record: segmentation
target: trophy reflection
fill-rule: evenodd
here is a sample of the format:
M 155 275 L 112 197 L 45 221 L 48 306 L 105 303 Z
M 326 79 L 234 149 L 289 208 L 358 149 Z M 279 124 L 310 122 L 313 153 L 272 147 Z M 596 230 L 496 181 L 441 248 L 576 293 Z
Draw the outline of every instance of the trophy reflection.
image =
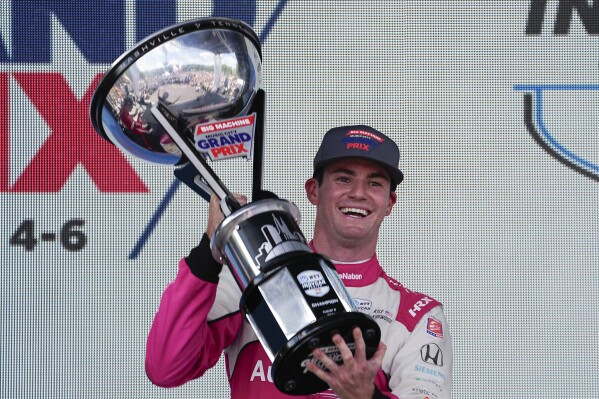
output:
M 357 311 L 333 265 L 328 259 L 312 252 L 298 225 L 301 214 L 294 204 L 262 189 L 265 96 L 261 86 L 261 47 L 255 32 L 243 22 L 224 18 L 205 18 L 186 22 L 169 27 L 143 40 L 116 61 L 102 79 L 92 99 L 90 114 L 95 131 L 130 155 L 152 163 L 176 166 L 174 174 L 205 199 L 215 194 L 225 217 L 211 238 L 211 248 L 214 258 L 227 264 L 242 292 L 240 308 L 273 363 L 272 374 L 274 384 L 282 392 L 293 395 L 303 395 L 326 390 L 328 385 L 304 368 L 314 348 L 320 347 L 336 361 L 342 362 L 330 338 L 339 332 L 353 348 L 352 332 L 355 326 L 362 328 L 369 358 L 376 351 L 380 338 L 380 329 L 371 317 Z M 241 206 L 208 163 L 241 157 L 252 161 L 252 202 Z

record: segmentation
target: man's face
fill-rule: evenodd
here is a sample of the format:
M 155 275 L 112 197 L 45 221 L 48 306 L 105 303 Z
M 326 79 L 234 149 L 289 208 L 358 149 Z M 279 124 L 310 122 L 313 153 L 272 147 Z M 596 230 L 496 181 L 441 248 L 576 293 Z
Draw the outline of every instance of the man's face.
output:
M 314 179 L 309 179 L 305 186 L 308 198 L 317 208 L 315 232 L 326 234 L 327 240 L 343 245 L 355 245 L 376 243 L 380 226 L 385 216 L 389 215 L 396 200 L 396 194 L 390 191 L 390 178 L 385 169 L 373 162 L 358 158 L 348 158 L 331 163 L 325 167 L 322 185 Z

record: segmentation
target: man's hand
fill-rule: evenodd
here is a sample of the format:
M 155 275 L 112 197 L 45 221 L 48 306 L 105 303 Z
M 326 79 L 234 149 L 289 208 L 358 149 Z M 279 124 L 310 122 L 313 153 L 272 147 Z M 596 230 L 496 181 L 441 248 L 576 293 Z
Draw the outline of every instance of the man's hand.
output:
M 209 206 L 209 216 L 206 231 L 207 236 L 211 239 L 215 231 L 224 218 L 224 216 L 220 207 L 220 201 L 218 197 L 212 193 Z M 247 204 L 247 197 L 243 195 L 239 194 L 234 194 L 234 196 L 241 206 Z
M 338 397 L 344 399 L 371 399 L 375 389 L 374 380 L 378 372 L 381 367 L 386 348 L 384 344 L 380 342 L 377 350 L 373 356 L 368 361 L 366 358 L 366 346 L 360 329 L 356 327 L 353 331 L 353 335 L 355 344 L 355 356 L 351 351 L 341 336 L 337 334 L 333 336 L 333 342 L 339 350 L 343 360 L 343 364 L 339 365 L 332 360 L 327 355 L 317 348 L 312 353 L 329 371 L 322 370 L 313 362 L 308 362 L 307 369 L 313 373 L 328 384 Z

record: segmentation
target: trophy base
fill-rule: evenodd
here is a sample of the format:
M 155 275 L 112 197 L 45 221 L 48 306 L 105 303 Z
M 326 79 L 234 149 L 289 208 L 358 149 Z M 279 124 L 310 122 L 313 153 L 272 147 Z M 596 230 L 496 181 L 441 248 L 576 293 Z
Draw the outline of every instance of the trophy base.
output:
M 360 312 L 349 312 L 323 318 L 305 328 L 288 341 L 284 348 L 280 350 L 273 361 L 272 374 L 274 384 L 281 392 L 291 395 L 303 395 L 317 393 L 329 388 L 327 384 L 305 368 L 307 363 L 314 358 L 311 353 L 315 348 L 319 348 L 323 351 L 338 364 L 343 364 L 340 353 L 332 341 L 332 336 L 337 333 L 341 335 L 351 350 L 355 352 L 354 340 L 352 332 L 356 326 L 361 329 L 366 346 L 366 358 L 372 357 L 378 348 L 381 336 L 380 328 L 372 318 Z

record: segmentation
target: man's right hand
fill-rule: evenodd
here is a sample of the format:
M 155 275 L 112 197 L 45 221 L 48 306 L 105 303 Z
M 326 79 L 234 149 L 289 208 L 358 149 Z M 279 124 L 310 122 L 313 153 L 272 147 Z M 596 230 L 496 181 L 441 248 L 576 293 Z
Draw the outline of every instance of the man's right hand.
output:
M 209 216 L 206 231 L 207 236 L 211 239 L 213 235 L 217 228 L 223 220 L 224 216 L 220 207 L 220 201 L 218 197 L 212 193 L 209 206 Z M 241 206 L 247 204 L 247 196 L 240 194 L 234 194 L 235 199 L 238 201 Z

